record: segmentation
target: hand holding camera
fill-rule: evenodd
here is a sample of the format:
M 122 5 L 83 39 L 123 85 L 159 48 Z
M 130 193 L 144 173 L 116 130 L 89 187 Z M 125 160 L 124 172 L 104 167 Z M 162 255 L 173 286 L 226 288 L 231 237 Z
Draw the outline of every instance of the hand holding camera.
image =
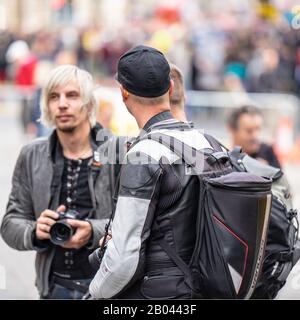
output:
M 50 231 L 51 227 L 55 224 L 57 219 L 59 218 L 59 214 L 56 212 L 48 209 L 42 212 L 40 216 L 37 220 L 36 233 L 36 238 L 39 240 L 49 240 L 50 238 Z M 66 210 L 66 206 L 60 205 L 57 209 L 58 212 L 62 212 Z
M 68 218 L 67 223 L 73 228 L 74 232 L 70 239 L 62 245 L 62 247 L 70 249 L 78 249 L 82 247 L 87 244 L 90 239 L 92 235 L 92 228 L 90 223 L 86 221 L 69 219 Z
M 41 240 L 50 239 L 53 244 L 59 245 L 65 248 L 72 249 L 78 249 L 85 245 L 89 240 L 92 234 L 92 228 L 89 222 L 80 220 L 78 220 L 79 214 L 76 210 L 71 210 L 65 211 L 66 207 L 62 205 L 58 207 L 57 212 L 50 210 L 45 210 L 41 215 L 37 221 L 37 225 L 36 232 L 37 239 Z

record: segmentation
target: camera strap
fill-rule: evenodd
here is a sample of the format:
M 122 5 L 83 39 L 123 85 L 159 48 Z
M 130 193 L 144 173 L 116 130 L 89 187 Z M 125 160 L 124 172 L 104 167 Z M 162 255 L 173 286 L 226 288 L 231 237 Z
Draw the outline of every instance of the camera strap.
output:
M 119 164 L 118 163 L 119 167 L 117 173 L 116 181 L 112 196 L 112 211 L 108 222 L 105 226 L 105 232 L 104 236 L 103 241 L 100 247 L 100 255 L 104 256 L 103 255 L 105 251 L 106 246 L 107 238 L 109 234 L 110 225 L 114 218 L 116 209 L 116 204 L 118 196 L 119 186 L 120 182 L 121 170 L 121 165 Z
M 123 140 L 120 139 L 120 137 L 116 137 L 116 139 L 112 143 L 112 147 L 115 154 L 115 159 L 116 163 L 110 165 L 112 166 L 110 173 L 110 177 L 109 175 L 110 180 L 111 202 L 111 214 L 109 220 L 105 226 L 105 231 L 102 244 L 100 247 L 99 255 L 103 255 L 104 253 L 111 223 L 114 218 L 119 187 L 121 171 L 122 161 L 122 156 L 125 152 L 120 152 L 120 147 L 123 146 Z M 100 164 L 100 157 L 98 151 L 96 154 L 98 158 L 96 159 Z M 126 139 L 127 146 L 128 148 L 128 143 Z M 125 146 L 125 140 L 124 142 L 124 148 Z M 99 167 L 98 172 L 99 174 Z

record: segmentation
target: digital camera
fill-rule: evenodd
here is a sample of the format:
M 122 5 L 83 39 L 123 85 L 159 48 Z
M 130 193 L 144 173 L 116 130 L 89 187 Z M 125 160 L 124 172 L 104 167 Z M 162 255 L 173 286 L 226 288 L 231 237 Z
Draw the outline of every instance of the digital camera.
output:
M 74 234 L 75 230 L 71 225 L 66 222 L 67 219 L 78 219 L 80 214 L 77 211 L 73 210 L 69 210 L 65 212 L 56 212 L 59 214 L 59 218 L 58 218 L 56 223 L 50 228 L 50 238 L 51 242 L 57 245 L 61 245 L 68 241 L 72 236 Z

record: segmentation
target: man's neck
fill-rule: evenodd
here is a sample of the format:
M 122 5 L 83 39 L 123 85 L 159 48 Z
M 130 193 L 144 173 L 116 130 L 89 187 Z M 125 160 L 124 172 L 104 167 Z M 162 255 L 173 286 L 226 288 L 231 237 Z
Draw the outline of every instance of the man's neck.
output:
M 187 120 L 185 112 L 183 110 L 177 109 L 173 108 L 175 109 L 172 109 L 172 113 L 173 117 L 179 121 L 186 122 L 188 122 L 188 120 Z
M 62 147 L 64 156 L 68 158 L 74 159 L 81 158 L 85 158 L 91 155 L 92 151 L 92 148 L 90 144 L 90 125 L 86 126 L 79 127 L 75 129 L 71 132 L 65 132 L 57 129 L 58 138 Z
M 166 105 L 161 105 L 163 106 L 155 107 L 156 108 L 149 107 L 149 108 L 145 113 L 145 106 L 144 108 L 140 107 L 139 111 L 134 114 L 134 116 L 140 129 L 144 128 L 145 124 L 153 117 L 158 114 L 165 111 L 170 111 L 170 107 Z

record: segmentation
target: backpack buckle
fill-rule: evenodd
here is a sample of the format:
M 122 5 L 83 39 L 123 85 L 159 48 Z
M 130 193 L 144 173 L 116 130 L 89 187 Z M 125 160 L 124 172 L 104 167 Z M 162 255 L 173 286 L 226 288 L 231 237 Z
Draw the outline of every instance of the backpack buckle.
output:
M 277 259 L 281 262 L 286 262 L 291 261 L 293 260 L 293 256 L 294 252 L 292 249 L 292 251 L 286 252 L 280 252 L 279 255 L 279 259 Z
M 223 152 L 213 152 L 207 159 L 207 161 L 209 165 L 212 165 L 217 162 L 225 163 L 226 162 L 229 160 L 229 157 L 227 153 Z

